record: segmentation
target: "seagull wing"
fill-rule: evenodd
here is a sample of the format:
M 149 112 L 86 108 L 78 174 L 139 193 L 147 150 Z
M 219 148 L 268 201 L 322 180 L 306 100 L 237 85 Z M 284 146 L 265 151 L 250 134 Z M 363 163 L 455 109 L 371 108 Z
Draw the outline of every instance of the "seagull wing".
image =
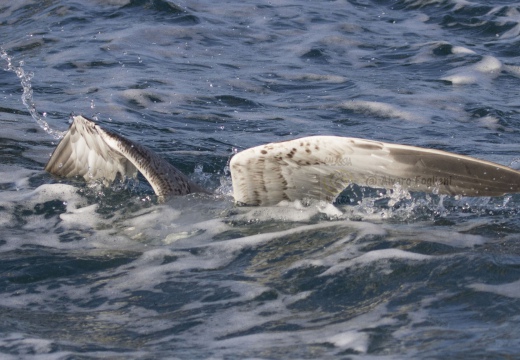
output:
M 193 192 L 206 192 L 202 188 L 192 182 L 180 171 L 149 149 L 137 143 L 131 141 L 119 135 L 103 129 L 98 125 L 82 116 L 74 116 L 71 126 L 53 153 L 44 169 L 50 173 L 58 176 L 67 177 L 81 176 L 87 181 L 101 179 L 110 183 L 118 176 L 123 177 L 135 177 L 138 170 L 146 178 L 158 196 L 163 197 L 169 195 L 183 195 Z
M 410 191 L 437 192 L 441 194 L 473 196 L 499 196 L 509 193 L 520 192 L 520 172 L 498 164 L 465 156 L 437 150 L 352 138 L 329 136 L 315 136 L 283 142 L 267 144 L 242 151 L 232 158 L 230 165 L 235 201 L 240 204 L 255 205 L 273 205 L 283 200 L 295 200 L 305 198 L 332 201 L 350 184 L 380 188 L 392 188 L 397 184 Z
M 45 170 L 55 175 L 63 177 L 73 177 L 77 176 L 82 177 L 87 181 L 91 181 L 100 179 L 110 182 L 114 181 L 117 176 L 124 177 L 135 177 L 137 174 L 137 168 L 124 156 L 116 149 L 108 145 L 104 140 L 100 128 L 93 122 L 88 120 L 81 116 L 75 116 L 69 129 L 54 151 L 45 168 Z

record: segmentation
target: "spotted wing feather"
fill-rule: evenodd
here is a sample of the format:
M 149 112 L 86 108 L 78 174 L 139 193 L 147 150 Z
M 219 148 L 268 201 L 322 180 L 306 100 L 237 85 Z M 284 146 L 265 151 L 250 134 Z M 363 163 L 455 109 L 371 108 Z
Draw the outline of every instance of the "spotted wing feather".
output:
M 234 156 L 230 164 L 235 199 L 237 203 L 252 205 L 272 205 L 284 200 L 295 200 L 305 198 L 332 201 L 350 184 L 380 188 L 392 188 L 397 184 L 411 191 L 437 192 L 441 194 L 473 196 L 498 196 L 510 193 L 520 192 L 520 172 L 498 164 L 452 153 L 430 149 L 352 138 L 329 136 L 315 136 L 283 142 L 264 145 L 248 149 Z

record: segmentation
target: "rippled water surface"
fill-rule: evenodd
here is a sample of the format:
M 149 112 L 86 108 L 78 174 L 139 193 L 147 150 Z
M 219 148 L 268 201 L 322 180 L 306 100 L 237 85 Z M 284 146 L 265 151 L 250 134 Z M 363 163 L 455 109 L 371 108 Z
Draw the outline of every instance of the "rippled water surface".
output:
M 519 168 L 520 100 L 520 5 L 511 1 L 404 0 L 388 1 L 286 1 L 50 0 L 0 1 L 0 125 L 0 351 L 2 358 L 87 359 L 215 358 L 219 359 L 416 358 L 515 358 L 520 352 L 520 228 L 518 195 L 495 198 L 457 198 L 350 187 L 333 206 L 290 204 L 267 208 L 235 207 L 227 164 L 232 153 L 258 144 L 317 134 L 361 137 L 453 151 Z M 215 195 L 189 195 L 160 205 L 145 180 L 107 187 L 55 179 L 42 170 L 73 113 L 88 116 L 110 129 L 152 148 L 201 184 L 215 191 Z

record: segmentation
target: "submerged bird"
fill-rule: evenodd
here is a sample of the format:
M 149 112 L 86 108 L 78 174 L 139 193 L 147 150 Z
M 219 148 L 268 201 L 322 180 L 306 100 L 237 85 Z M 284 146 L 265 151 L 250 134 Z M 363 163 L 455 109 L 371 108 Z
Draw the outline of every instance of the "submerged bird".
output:
M 350 184 L 391 189 L 398 184 L 404 189 L 411 191 L 432 192 L 440 194 L 472 196 L 497 196 L 520 192 L 520 172 L 499 164 L 443 151 L 355 138 L 331 136 L 313 136 L 263 145 L 244 150 L 233 156 L 230 163 L 234 199 L 237 204 L 271 206 L 285 200 L 317 199 L 332 202 Z M 81 176 L 87 181 L 102 179 L 106 184 L 114 181 L 116 177 L 136 177 L 138 170 L 146 178 L 160 199 L 175 195 L 183 195 L 196 192 L 209 192 L 190 180 L 179 170 L 148 148 L 102 128 L 94 122 L 82 116 L 74 116 L 72 124 L 51 156 L 45 168 L 49 173 L 63 177 Z

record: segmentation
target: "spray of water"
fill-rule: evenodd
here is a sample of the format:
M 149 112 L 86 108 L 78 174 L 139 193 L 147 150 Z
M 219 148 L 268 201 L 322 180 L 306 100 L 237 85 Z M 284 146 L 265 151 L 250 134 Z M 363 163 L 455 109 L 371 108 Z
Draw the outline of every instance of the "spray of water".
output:
M 7 65 L 6 70 L 15 73 L 20 80 L 23 90 L 22 96 L 21 97 L 23 105 L 27 108 L 32 117 L 44 131 L 56 139 L 60 139 L 64 136 L 64 132 L 52 129 L 49 125 L 36 109 L 33 99 L 33 92 L 31 82 L 34 75 L 32 72 L 26 72 L 23 68 L 23 61 L 20 61 L 19 66 L 15 66 L 12 59 L 3 48 L 0 48 L 0 58 L 6 61 Z

